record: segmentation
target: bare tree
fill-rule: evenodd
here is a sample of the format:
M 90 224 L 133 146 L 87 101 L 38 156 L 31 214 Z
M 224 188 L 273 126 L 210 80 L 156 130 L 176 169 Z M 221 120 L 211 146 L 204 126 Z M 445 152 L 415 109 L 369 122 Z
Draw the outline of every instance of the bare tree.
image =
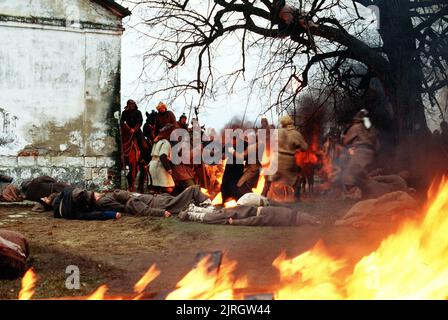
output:
M 311 21 L 308 27 L 289 34 L 282 33 L 273 22 L 276 12 L 271 0 L 212 0 L 208 1 L 192 0 L 142 0 L 133 2 L 146 13 L 141 23 L 151 28 L 146 35 L 156 41 L 146 57 L 148 67 L 160 57 L 167 63 L 167 74 L 164 78 L 166 85 L 153 92 L 169 90 L 172 96 L 176 97 L 190 90 L 197 90 L 202 98 L 214 96 L 221 85 L 231 90 L 241 80 L 250 76 L 250 84 L 261 92 L 268 90 L 276 92 L 277 98 L 272 107 L 287 109 L 297 101 L 297 96 L 309 85 L 317 85 L 315 79 L 319 79 L 318 85 L 338 87 L 347 90 L 360 90 L 349 86 L 357 78 L 365 84 L 372 78 L 379 79 L 392 106 L 395 135 L 399 143 L 407 145 L 428 133 L 424 106 L 433 106 L 441 111 L 445 105 L 439 92 L 448 86 L 448 78 L 446 70 L 448 56 L 447 29 L 448 3 L 442 0 L 329 0 L 289 1 Z M 239 66 L 230 71 L 216 61 L 230 52 L 221 46 L 230 36 L 233 42 L 232 51 L 240 50 Z M 380 27 L 377 31 L 368 26 L 372 19 L 372 11 L 366 10 L 370 6 L 376 6 L 379 10 Z M 176 70 L 194 66 L 194 76 L 186 80 L 180 77 Z M 252 63 L 257 59 L 256 71 L 250 74 L 247 65 Z M 362 72 L 351 67 L 355 62 L 365 66 Z

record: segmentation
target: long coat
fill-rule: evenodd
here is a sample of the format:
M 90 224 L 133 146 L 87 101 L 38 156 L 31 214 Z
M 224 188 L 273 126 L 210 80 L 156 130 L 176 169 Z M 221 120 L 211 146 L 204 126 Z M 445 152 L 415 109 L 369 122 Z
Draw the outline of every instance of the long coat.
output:
M 356 123 L 352 125 L 344 136 L 343 142 L 351 151 L 351 156 L 343 174 L 343 182 L 347 185 L 359 185 L 359 179 L 368 166 L 372 163 L 376 151 L 378 147 L 378 143 L 375 130 L 373 128 L 369 129 L 365 128 L 363 123 Z
M 23 182 L 21 186 L 22 190 L 25 194 L 27 199 L 32 201 L 41 202 L 41 198 L 47 197 L 53 193 L 58 193 L 71 185 L 63 182 L 57 182 L 54 178 L 47 176 L 40 176 L 29 181 Z
M 162 155 L 166 155 L 170 160 L 171 154 L 171 146 L 169 140 L 163 139 L 156 143 L 153 147 L 151 155 L 152 159 L 149 164 L 149 171 L 151 178 L 151 185 L 161 187 L 174 187 L 175 185 L 173 178 L 164 167 L 160 158 Z
M 189 187 L 177 196 L 173 196 L 169 194 L 164 194 L 154 195 L 148 194 L 131 197 L 126 203 L 126 212 L 134 215 L 149 216 L 156 216 L 161 217 L 166 210 L 173 214 L 177 214 L 188 207 L 191 203 L 198 205 L 210 198 L 201 192 L 200 188 L 198 185 Z
M 208 224 L 228 224 L 231 217 L 232 219 L 232 225 L 239 226 L 290 226 L 297 225 L 299 221 L 299 214 L 297 210 L 284 207 L 279 207 L 235 206 L 237 207 L 211 210 L 208 208 L 196 208 L 189 213 L 189 219 L 199 221 Z
M 278 146 L 277 159 L 272 159 L 278 161 L 278 168 L 277 173 L 269 177 L 269 181 L 275 181 L 292 187 L 296 184 L 298 175 L 298 169 L 295 158 L 295 153 L 299 150 L 303 151 L 307 149 L 308 145 L 299 131 L 295 129 L 292 125 L 278 130 Z
M 177 196 L 173 196 L 169 194 L 156 194 L 158 195 L 133 193 L 123 190 L 116 190 L 101 197 L 95 204 L 97 209 L 102 210 L 108 210 L 128 213 L 133 215 L 146 216 L 155 216 L 162 217 L 165 211 L 168 211 L 174 214 L 178 213 L 187 207 L 192 203 L 198 205 L 210 198 L 202 193 L 199 186 L 190 186 Z
M 168 124 L 172 124 L 174 128 L 175 126 L 176 128 L 177 124 L 176 118 L 173 112 L 169 110 L 166 111 L 162 113 L 158 112 L 155 117 L 155 135 L 157 136 L 160 132 L 160 130 Z

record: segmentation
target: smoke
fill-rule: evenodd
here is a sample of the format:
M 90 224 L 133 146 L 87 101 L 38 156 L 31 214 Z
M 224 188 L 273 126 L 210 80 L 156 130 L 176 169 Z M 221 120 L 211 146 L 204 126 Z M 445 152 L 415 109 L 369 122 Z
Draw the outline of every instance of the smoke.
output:
M 242 117 L 238 115 L 236 115 L 224 125 L 224 127 L 221 131 L 221 133 L 224 133 L 224 130 L 227 129 L 243 129 L 241 130 L 252 129 L 253 127 L 253 121 L 244 120 L 246 121 L 244 121 Z

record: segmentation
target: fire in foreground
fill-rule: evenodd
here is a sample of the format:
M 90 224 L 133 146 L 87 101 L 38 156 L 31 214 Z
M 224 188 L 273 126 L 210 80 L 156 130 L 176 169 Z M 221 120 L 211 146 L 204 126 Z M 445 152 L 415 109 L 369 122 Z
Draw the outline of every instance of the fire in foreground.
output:
M 321 243 L 316 244 L 311 250 L 291 259 L 282 254 L 272 264 L 280 272 L 280 282 L 263 291 L 273 293 L 274 299 L 447 299 L 448 293 L 448 180 L 444 179 L 438 187 L 432 186 L 428 192 L 429 200 L 426 210 L 421 216 L 403 223 L 397 232 L 384 239 L 377 250 L 364 257 L 352 267 L 342 259 L 336 259 L 329 255 Z M 179 282 L 174 290 L 166 296 L 166 299 L 243 299 L 243 292 L 251 292 L 251 288 L 246 278 L 235 278 L 236 262 L 225 259 L 218 270 L 210 270 L 211 262 L 209 258 L 205 258 Z M 147 286 L 159 275 L 160 271 L 153 265 L 135 286 L 133 294 L 124 296 L 106 296 L 108 286 L 102 285 L 90 297 L 80 297 L 80 299 L 140 299 Z M 23 278 L 19 299 L 31 299 L 34 293 L 37 278 L 31 268 Z

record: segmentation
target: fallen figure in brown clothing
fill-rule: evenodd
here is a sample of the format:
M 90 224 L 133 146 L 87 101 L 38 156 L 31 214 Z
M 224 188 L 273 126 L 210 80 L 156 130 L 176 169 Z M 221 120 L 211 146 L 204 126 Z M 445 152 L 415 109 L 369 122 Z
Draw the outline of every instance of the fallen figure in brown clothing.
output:
M 168 217 L 173 214 L 177 214 L 186 208 L 191 204 L 198 206 L 209 206 L 211 202 L 208 196 L 202 193 L 199 186 L 195 185 L 189 187 L 177 196 L 173 196 L 169 194 L 143 194 L 133 193 L 122 190 L 116 190 L 107 194 L 95 194 L 96 199 L 95 204 L 96 208 L 100 210 L 110 210 L 135 215 L 161 217 L 163 216 Z
M 30 210 L 34 212 L 42 212 L 52 210 L 52 207 L 43 201 L 42 198 L 48 197 L 53 193 L 60 193 L 64 189 L 70 186 L 69 184 L 63 182 L 59 182 L 53 178 L 48 176 L 41 176 L 31 179 L 23 181 L 20 185 L 13 183 L 13 178 L 4 175 L 0 175 L 0 201 L 11 202 L 19 202 L 26 200 L 37 202 L 35 206 Z
M 238 206 L 231 208 L 223 208 L 221 209 L 213 207 L 197 207 L 191 204 L 188 209 L 183 211 L 179 214 L 179 218 L 183 221 L 191 220 L 209 224 L 228 224 L 238 226 L 298 226 L 308 224 L 315 225 L 319 225 L 320 221 L 316 218 L 304 212 L 286 207 L 262 206 Z
M 26 261 L 29 255 L 29 248 L 28 243 L 24 236 L 19 233 L 11 231 L 5 230 L 0 229 L 0 279 L 14 279 L 21 276 L 25 270 L 26 265 Z
M 209 197 L 202 193 L 199 186 L 191 186 L 176 197 L 166 194 L 155 195 L 145 194 L 143 195 L 121 190 L 116 190 L 111 193 L 102 195 L 98 194 L 96 205 L 98 209 L 126 212 L 130 214 L 137 215 L 161 217 L 169 217 L 173 214 L 178 214 L 181 221 L 191 220 L 211 224 L 226 224 L 252 226 L 296 226 L 306 224 L 319 225 L 320 221 L 314 217 L 306 213 L 286 207 L 274 206 L 269 206 L 275 203 L 263 197 L 253 194 L 246 195 L 244 205 L 239 205 L 233 208 L 219 208 L 212 206 Z

